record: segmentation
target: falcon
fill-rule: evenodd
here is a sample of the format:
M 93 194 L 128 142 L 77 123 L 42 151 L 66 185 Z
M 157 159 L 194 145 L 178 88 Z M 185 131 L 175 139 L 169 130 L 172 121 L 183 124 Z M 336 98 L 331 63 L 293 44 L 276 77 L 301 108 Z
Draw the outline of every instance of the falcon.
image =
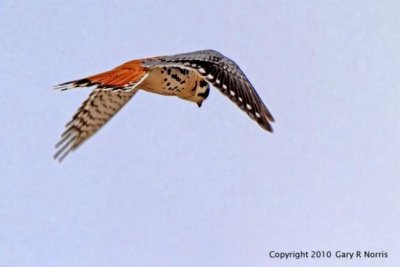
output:
M 275 120 L 243 72 L 235 62 L 214 50 L 198 51 L 167 56 L 163 56 L 140 59 L 129 61 L 111 70 L 85 78 L 63 83 L 53 87 L 62 91 L 80 87 L 93 87 L 95 88 L 77 111 L 61 136 L 61 140 L 56 145 L 57 151 L 53 157 L 61 162 L 70 152 L 75 150 L 113 117 L 140 89 L 149 92 L 167 96 L 176 96 L 184 100 L 196 103 L 200 107 L 209 94 L 211 84 L 218 89 L 244 111 L 264 129 L 270 132 L 273 131 L 270 123 Z

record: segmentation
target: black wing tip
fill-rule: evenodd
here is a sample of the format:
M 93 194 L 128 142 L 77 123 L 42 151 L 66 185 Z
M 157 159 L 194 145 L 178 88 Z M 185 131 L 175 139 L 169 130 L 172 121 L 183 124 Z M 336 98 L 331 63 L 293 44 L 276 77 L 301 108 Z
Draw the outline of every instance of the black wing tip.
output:
M 275 120 L 273 116 L 269 113 L 267 116 L 268 116 L 268 120 L 273 123 L 275 122 Z
M 271 133 L 275 132 L 274 131 L 270 123 L 268 121 L 266 122 L 259 122 L 260 126 L 265 130 Z
M 59 162 L 59 163 L 63 163 L 62 162 L 66 157 L 66 156 L 73 150 L 69 149 L 65 151 L 60 149 L 60 150 L 56 152 L 53 156 L 53 159 Z
M 54 155 L 53 154 L 53 159 L 59 162 L 60 163 L 65 159 L 68 154 L 74 150 L 73 144 L 72 146 L 70 141 L 66 143 L 65 144 L 65 140 L 66 139 L 62 140 L 55 145 L 56 149 L 58 149 Z M 59 146 L 64 145 L 61 147 Z
M 270 124 L 275 122 L 272 116 L 269 112 L 264 112 L 261 116 L 257 116 L 259 114 L 257 113 L 256 113 L 256 117 L 252 116 L 249 116 L 256 120 L 257 123 L 265 130 L 271 133 L 275 132 L 274 131 L 272 125 Z
M 61 139 L 58 143 L 55 144 L 55 148 L 57 149 L 56 153 L 53 156 L 53 158 L 61 163 L 68 154 L 76 148 L 76 146 L 74 142 L 76 142 L 76 134 L 72 132 L 71 133 L 71 129 L 72 128 L 68 129 L 62 134 Z

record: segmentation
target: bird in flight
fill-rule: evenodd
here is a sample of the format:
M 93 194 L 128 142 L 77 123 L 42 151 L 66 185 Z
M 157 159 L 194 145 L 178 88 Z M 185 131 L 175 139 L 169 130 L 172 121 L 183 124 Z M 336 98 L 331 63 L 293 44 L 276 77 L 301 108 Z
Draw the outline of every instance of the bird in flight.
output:
M 129 61 L 111 70 L 85 78 L 59 84 L 54 88 L 62 91 L 80 87 L 91 87 L 95 88 L 77 111 L 61 136 L 61 140 L 56 145 L 57 151 L 53 158 L 62 161 L 66 156 L 94 134 L 122 108 L 136 93 L 139 89 L 149 92 L 167 96 L 176 96 L 182 99 L 196 103 L 200 107 L 209 94 L 210 84 L 218 89 L 244 111 L 265 130 L 272 132 L 271 122 L 274 122 L 274 118 L 264 104 L 248 79 L 235 62 L 215 50 L 202 50 L 193 52 L 173 55 L 154 57 Z

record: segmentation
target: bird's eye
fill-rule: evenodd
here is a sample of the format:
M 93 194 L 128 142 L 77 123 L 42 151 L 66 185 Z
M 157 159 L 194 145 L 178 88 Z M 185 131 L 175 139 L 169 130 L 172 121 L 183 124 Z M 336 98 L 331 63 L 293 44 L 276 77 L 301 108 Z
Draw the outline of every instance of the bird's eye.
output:
M 202 79 L 199 84 L 201 86 L 199 87 L 204 87 L 208 85 L 208 83 L 203 79 Z

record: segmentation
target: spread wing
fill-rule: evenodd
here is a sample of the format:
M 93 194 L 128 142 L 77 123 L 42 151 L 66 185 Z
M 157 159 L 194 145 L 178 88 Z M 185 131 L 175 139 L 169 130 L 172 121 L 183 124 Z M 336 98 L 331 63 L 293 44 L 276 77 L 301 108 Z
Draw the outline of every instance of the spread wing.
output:
M 134 95 L 137 91 L 137 89 L 133 89 L 129 91 L 125 91 L 121 90 L 115 91 L 103 89 L 96 89 L 91 93 L 89 97 L 81 106 L 73 117 L 71 121 L 66 125 L 66 129 L 62 135 L 60 141 L 55 145 L 58 150 L 54 156 L 54 158 L 59 160 L 60 162 L 72 151 L 89 138 L 95 133 L 115 115 Z
M 66 125 L 66 129 L 62 135 L 60 140 L 56 145 L 57 151 L 53 158 L 61 161 L 72 151 L 89 138 L 95 133 L 105 124 L 132 98 L 137 91 L 136 87 L 148 76 L 147 69 L 143 68 L 139 60 L 133 60 L 125 63 L 111 70 L 85 78 L 68 82 L 55 86 L 55 89 L 62 90 L 67 90 L 79 87 L 88 87 L 93 86 L 96 88 L 78 110 L 70 122 Z
M 147 59 L 142 62 L 145 67 L 151 67 L 174 66 L 191 69 L 195 71 L 206 80 L 218 89 L 244 111 L 264 129 L 271 132 L 273 131 L 270 122 L 274 122 L 274 118 L 269 111 L 257 93 L 255 89 L 243 72 L 235 62 L 216 51 L 212 50 L 204 50 L 194 52 Z

